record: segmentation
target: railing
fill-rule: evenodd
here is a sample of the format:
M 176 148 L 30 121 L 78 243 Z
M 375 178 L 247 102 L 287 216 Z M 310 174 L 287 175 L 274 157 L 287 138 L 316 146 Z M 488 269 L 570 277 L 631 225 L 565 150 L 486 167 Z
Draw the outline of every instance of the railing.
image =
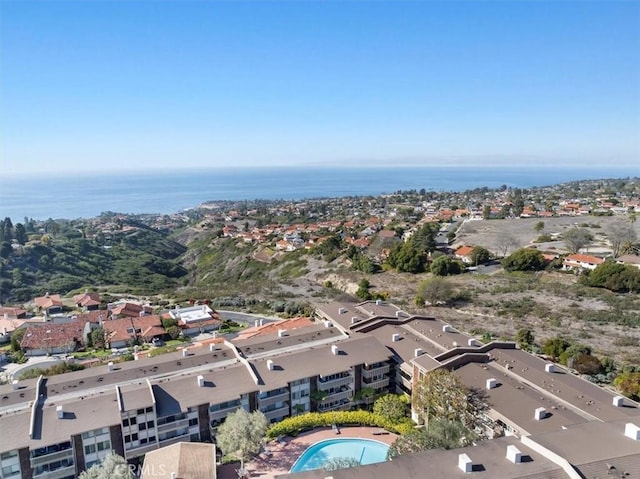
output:
M 155 441 L 149 443 L 128 449 L 125 450 L 125 455 L 127 459 L 140 456 L 156 449 L 159 447 Z
M 318 389 L 323 391 L 344 385 L 348 385 L 353 382 L 353 378 L 350 374 L 349 376 L 342 377 L 327 381 L 324 382 L 318 381 Z
M 289 414 L 289 406 L 285 406 L 271 411 L 265 412 L 264 413 L 267 418 L 269 420 L 284 416 L 288 416 Z
M 372 367 L 368 369 L 367 369 L 363 367 L 362 370 L 362 376 L 365 377 L 371 377 L 372 375 L 381 374 L 386 374 L 390 372 L 390 365 L 386 364 L 378 367 Z
M 238 406 L 233 406 L 215 411 L 216 412 L 209 412 L 209 419 L 212 420 L 216 420 L 225 418 L 228 415 L 233 412 L 234 412 L 242 407 L 241 405 L 236 405 Z
M 179 421 L 170 422 L 160 425 L 157 426 L 157 429 L 158 433 L 164 432 L 168 430 L 176 429 L 182 427 L 188 427 L 189 425 L 189 418 L 185 418 L 187 419 L 177 420 Z
M 367 379 L 363 378 L 363 384 L 366 384 L 366 386 L 374 389 L 378 389 L 389 385 L 389 377 L 382 377 L 384 378 L 376 379 Z
M 42 473 L 32 476 L 35 478 L 58 479 L 66 477 L 75 475 L 75 468 L 74 464 L 69 466 L 64 467 L 54 470 L 56 471 L 43 471 Z
M 260 406 L 267 406 L 284 400 L 288 400 L 289 396 L 289 392 L 288 391 L 284 391 L 284 392 L 263 398 L 259 398 L 258 401 Z
M 30 463 L 31 467 L 36 467 L 39 465 L 46 464 L 58 460 L 65 459 L 69 459 L 73 460 L 73 449 L 71 448 L 49 454 L 42 455 L 34 458 L 30 458 Z

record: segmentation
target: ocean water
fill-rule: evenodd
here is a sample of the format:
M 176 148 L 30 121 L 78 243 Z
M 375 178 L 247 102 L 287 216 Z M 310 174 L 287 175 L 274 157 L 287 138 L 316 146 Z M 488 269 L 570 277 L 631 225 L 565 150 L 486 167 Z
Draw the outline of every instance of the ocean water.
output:
M 0 218 L 9 217 L 16 223 L 27 217 L 36 219 L 59 218 L 73 219 L 94 217 L 105 211 L 134 214 L 147 213 L 173 213 L 194 207 L 206 201 L 227 200 L 328 198 L 333 197 L 375 195 L 410 189 L 442 191 L 461 191 L 485 186 L 496 189 L 504 184 L 510 187 L 526 187 L 550 185 L 575 180 L 640 176 L 640 168 L 537 168 L 471 167 L 412 167 L 386 168 L 294 168 L 195 170 L 97 174 L 90 176 L 31 177 L 1 177 L 0 182 Z

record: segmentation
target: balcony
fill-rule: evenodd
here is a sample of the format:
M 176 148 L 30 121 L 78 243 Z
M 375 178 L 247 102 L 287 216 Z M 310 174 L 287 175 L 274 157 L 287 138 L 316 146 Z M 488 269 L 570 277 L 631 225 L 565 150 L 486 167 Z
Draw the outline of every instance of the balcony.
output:
M 189 425 L 189 418 L 185 418 L 187 419 L 177 420 L 179 421 L 170 422 L 160 425 L 157 426 L 157 430 L 159 434 L 160 433 L 175 429 L 182 427 L 188 427 Z
M 324 412 L 332 410 L 344 408 L 350 406 L 351 402 L 348 398 L 344 398 L 336 402 L 335 400 L 325 403 L 321 403 L 318 408 L 319 412 Z
M 337 378 L 324 380 L 318 379 L 318 389 L 321 390 L 326 391 L 330 389 L 342 386 L 347 386 L 353 384 L 353 376 L 349 374 L 348 375 L 342 376 Z
M 365 377 L 369 377 L 381 374 L 388 374 L 390 371 L 390 365 L 388 364 L 383 364 L 383 365 L 376 367 L 365 368 L 364 366 L 362 369 L 362 376 Z
M 71 465 L 66 467 L 60 468 L 53 471 L 43 471 L 42 473 L 32 476 L 35 478 L 58 479 L 64 478 L 69 476 L 74 477 L 75 475 L 75 466 Z
M 188 431 L 187 432 L 187 433 L 182 435 L 167 439 L 163 440 L 159 442 L 159 447 L 163 447 L 176 443 L 183 441 L 189 442 L 190 440 L 190 435 Z
M 344 399 L 350 399 L 353 394 L 353 390 L 347 387 L 343 387 L 340 389 L 328 394 L 322 402 L 323 403 L 327 403 Z
M 281 392 L 261 398 L 259 397 L 258 401 L 260 408 L 275 404 L 276 403 L 285 401 L 289 399 L 289 390 L 284 390 L 286 391 Z
M 385 377 L 377 379 L 369 379 L 363 378 L 362 383 L 363 387 L 368 387 L 376 390 L 388 387 L 389 383 L 389 377 L 385 376 Z
M 284 406 L 270 411 L 264 412 L 264 413 L 267 419 L 270 421 L 274 419 L 289 415 L 289 407 L 290 406 L 286 405 Z
M 232 406 L 227 408 L 221 409 L 214 412 L 209 411 L 209 417 L 211 421 L 216 421 L 221 420 L 225 418 L 230 414 L 234 412 L 242 407 L 241 405 L 235 405 L 237 406 Z
M 74 457 L 72 448 L 68 448 L 57 452 L 53 452 L 49 454 L 44 455 L 33 458 L 30 459 L 30 464 L 32 468 L 46 464 L 56 461 L 67 459 L 73 461 L 73 457 Z
M 155 441 L 129 449 L 126 449 L 125 454 L 127 460 L 133 458 L 138 457 L 145 454 L 158 448 L 158 446 Z

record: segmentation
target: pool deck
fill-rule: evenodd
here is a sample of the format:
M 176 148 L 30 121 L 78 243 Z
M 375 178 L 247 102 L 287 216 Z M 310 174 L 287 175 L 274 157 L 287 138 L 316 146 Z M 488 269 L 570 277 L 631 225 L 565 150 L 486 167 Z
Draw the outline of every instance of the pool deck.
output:
M 287 473 L 301 454 L 310 446 L 325 439 L 352 438 L 373 439 L 391 446 L 398 435 L 386 432 L 380 435 L 381 429 L 373 427 L 339 427 L 340 435 L 331 428 L 321 428 L 293 437 L 288 437 L 267 443 L 262 453 L 252 461 L 245 464 L 251 478 L 272 479 L 279 475 Z M 240 466 L 236 465 L 225 465 L 218 468 L 218 479 L 238 479 L 235 469 Z

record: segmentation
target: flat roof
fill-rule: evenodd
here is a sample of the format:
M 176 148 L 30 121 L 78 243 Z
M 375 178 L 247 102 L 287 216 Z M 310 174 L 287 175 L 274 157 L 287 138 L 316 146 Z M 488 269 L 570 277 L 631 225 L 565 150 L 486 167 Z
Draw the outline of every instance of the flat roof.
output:
M 271 334 L 255 336 L 247 339 L 240 339 L 232 341 L 238 350 L 247 357 L 255 356 L 263 354 L 272 353 L 282 349 L 289 349 L 298 347 L 301 349 L 307 348 L 314 343 L 329 342 L 333 340 L 346 337 L 337 327 L 327 327 L 321 322 L 311 326 L 294 329 L 287 331 L 284 336 L 279 337 L 277 331 Z
M 366 333 L 358 333 L 358 337 L 367 336 L 372 336 L 376 338 L 390 350 L 394 356 L 398 358 L 402 362 L 409 362 L 415 358 L 415 351 L 418 347 L 423 350 L 424 355 L 428 355 L 432 356 L 442 352 L 430 342 L 415 334 L 413 330 L 402 325 L 385 324 Z M 394 342 L 391 337 L 395 334 L 400 334 L 399 340 Z
M 558 479 L 567 477 L 563 470 L 557 465 L 511 436 L 484 441 L 475 446 L 460 449 L 446 450 L 430 450 L 395 457 L 392 461 L 328 472 L 323 470 L 290 473 L 276 476 L 277 479 L 326 479 L 329 475 L 335 479 L 369 479 L 414 478 L 436 479 L 465 477 L 499 479 L 530 478 Z M 521 463 L 515 464 L 506 459 L 506 452 L 509 445 L 516 446 L 526 460 Z M 473 474 L 465 473 L 458 466 L 458 458 L 460 454 L 467 454 L 474 465 Z
M 586 422 L 588 419 L 569 409 L 549 395 L 544 395 L 496 368 L 489 364 L 468 363 L 455 371 L 467 387 L 477 389 L 486 394 L 490 408 L 516 428 L 520 430 L 520 434 L 535 434 L 558 430 L 567 425 Z M 547 412 L 547 417 L 541 420 L 535 420 L 535 410 L 540 407 L 544 407 Z M 491 378 L 496 379 L 498 386 L 490 390 L 486 390 L 486 381 Z
M 333 355 L 330 344 L 310 348 L 303 351 L 293 352 L 251 361 L 264 384 L 259 389 L 264 391 L 286 386 L 290 382 L 300 379 L 320 375 L 329 375 L 348 370 L 353 366 L 367 363 L 371 364 L 388 360 L 392 354 L 377 339 L 369 336 L 360 336 L 356 338 L 331 343 L 339 348 L 339 355 Z M 274 369 L 269 371 L 267 363 L 270 358 L 274 363 Z
M 152 406 L 154 402 L 154 396 L 152 393 L 146 380 L 141 380 L 134 384 L 130 384 L 121 386 L 119 388 L 121 396 L 123 411 L 129 411 Z
M 596 421 L 570 426 L 565 429 L 531 436 L 527 439 L 539 444 L 563 457 L 576 466 L 591 464 L 607 460 L 613 464 L 616 458 L 623 458 L 629 456 L 634 456 L 638 459 L 636 464 L 640 467 L 640 441 L 636 441 L 624 435 L 626 423 L 631 422 L 640 427 L 640 418 L 636 418 L 639 420 L 631 421 L 626 420 L 609 422 Z
M 523 351 L 516 349 L 495 349 L 490 352 L 498 364 L 504 367 L 509 366 L 510 373 L 538 386 L 559 399 L 577 408 L 602 421 L 613 421 L 640 416 L 640 409 L 636 403 L 625 397 L 624 401 L 625 407 L 617 407 L 613 405 L 614 394 L 563 369 L 560 365 L 555 365 L 556 372 L 552 373 L 545 372 L 545 365 L 549 362 Z
M 2 415 L 2 429 L 5 434 L 2 435 L 2 450 L 10 450 L 24 447 L 38 448 L 70 440 L 71 436 L 83 432 L 108 426 L 120 424 L 120 416 L 118 411 L 117 398 L 114 387 L 113 392 L 105 392 L 94 396 L 68 401 L 46 401 L 38 410 L 34 430 L 34 439 L 29 438 L 31 414 L 31 409 L 24 410 L 19 413 L 10 413 Z M 61 405 L 65 414 L 63 419 L 58 419 L 56 407 Z M 11 434 L 6 433 L 11 430 Z
M 209 370 L 198 374 L 194 373 L 184 377 L 157 382 L 153 384 L 156 402 L 159 416 L 165 416 L 175 412 L 180 412 L 175 408 L 179 408 L 183 411 L 190 407 L 194 407 L 203 404 L 217 404 L 239 398 L 243 394 L 258 390 L 258 387 L 249 374 L 245 366 L 240 364 Z M 204 379 L 204 387 L 199 387 L 197 381 L 197 375 L 202 375 Z

